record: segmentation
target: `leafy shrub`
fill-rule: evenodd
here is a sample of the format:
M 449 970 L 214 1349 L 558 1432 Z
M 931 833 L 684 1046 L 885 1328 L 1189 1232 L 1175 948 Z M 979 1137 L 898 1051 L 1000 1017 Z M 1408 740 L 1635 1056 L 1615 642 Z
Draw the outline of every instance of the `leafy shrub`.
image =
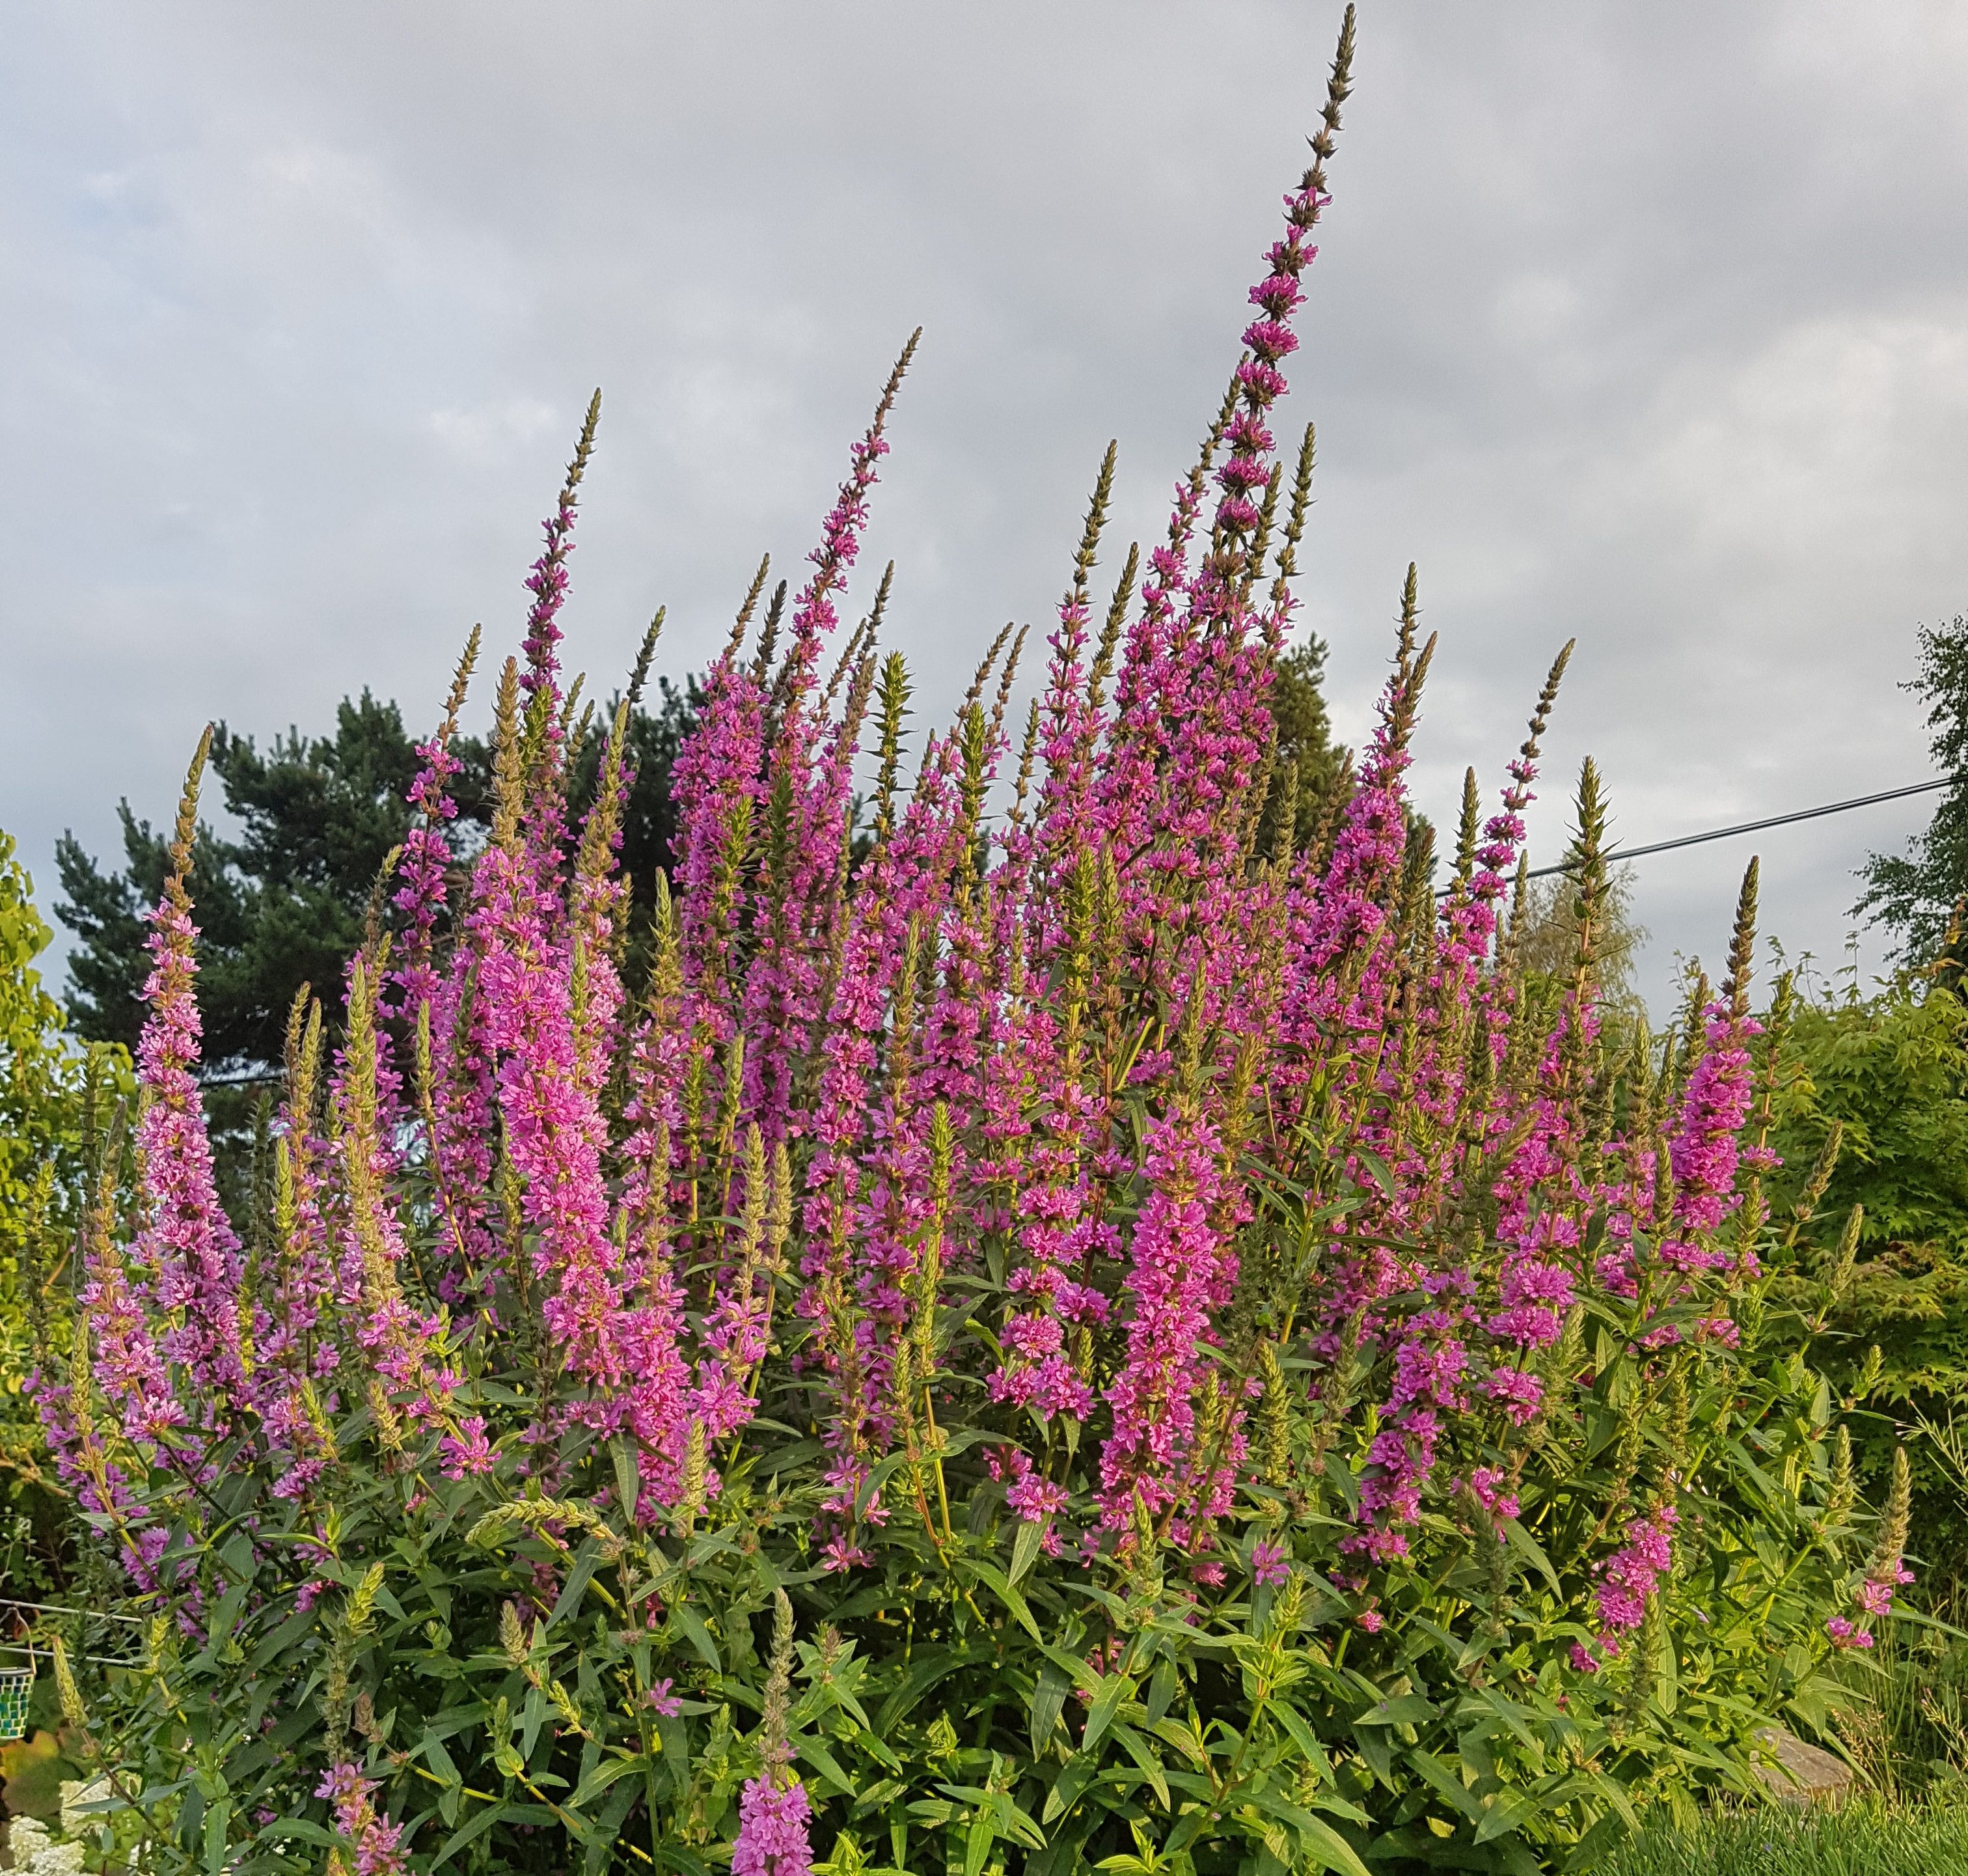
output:
M 1802 1000 L 1789 1019 L 1773 1141 L 1788 1164 L 1775 1189 L 1780 1213 L 1807 1197 L 1832 1220 L 1856 1223 L 1856 1235 L 1806 1239 L 1781 1264 L 1778 1288 L 1821 1327 L 1811 1351 L 1838 1393 L 1865 1409 L 1854 1418 L 1860 1479 L 1876 1489 L 1884 1485 L 1902 1428 L 1950 1425 L 1968 1408 L 1968 1013 L 1956 990 L 1902 975 L 1866 999 L 1852 986 Z M 1910 1448 L 1922 1554 L 1940 1573 L 1944 1600 L 1958 1600 L 1968 1565 L 1968 1539 L 1958 1520 L 1963 1482 L 1941 1450 L 1923 1439 Z M 1814 1311 L 1811 1300 L 1828 1282 L 1836 1292 L 1827 1309 Z
M 1753 1052 L 1753 870 L 1738 911 L 1728 980 L 1663 1052 L 1604 1046 L 1593 966 L 1604 807 L 1589 763 L 1578 791 L 1578 948 L 1559 992 L 1535 998 L 1499 919 L 1562 656 L 1494 816 L 1465 813 L 1444 904 L 1411 847 L 1401 779 L 1426 666 L 1410 572 L 1393 668 L 1353 786 L 1305 844 L 1266 699 L 1290 623 L 1311 452 L 1281 475 L 1270 432 L 1351 55 L 1350 11 L 1311 168 L 1290 195 L 1225 403 L 1142 579 L 1132 552 L 1097 637 L 1091 579 L 1113 473 L 1104 465 L 1017 760 L 1006 719 L 1021 642 L 994 646 L 953 723 L 902 779 L 908 672 L 863 627 L 822 677 L 911 341 L 853 459 L 801 592 L 750 646 L 762 568 L 675 772 L 681 832 L 646 996 L 624 1002 L 617 838 L 625 710 L 587 813 L 571 817 L 558 620 L 591 416 L 532 573 L 526 643 L 499 676 L 490 841 L 466 867 L 451 847 L 452 736 L 477 640 L 413 786 L 393 938 L 377 933 L 349 964 L 342 1048 L 325 1049 L 321 1006 L 297 1001 L 267 1186 L 240 1242 L 215 1200 L 196 1079 L 195 763 L 151 941 L 138 1203 L 94 1207 L 73 1343 L 40 1396 L 65 1468 L 148 1625 L 141 1661 L 63 1682 L 67 1711 L 159 1868 L 732 1871 L 737 1876 L 887 1870 L 1194 1871 L 1590 1867 L 1656 1798 L 1688 1817 L 1704 1790 L 1747 1789 L 1757 1726 L 1824 1721 L 1832 1652 L 1863 1648 L 1902 1580 L 1905 1492 L 1864 1537 L 1826 1385 L 1799 1354 L 1772 1353 L 1762 1269 L 1771 1088 Z M 853 765 L 869 718 L 877 773 L 857 858 Z
M 0 1583 L 33 1598 L 60 1581 L 66 1548 L 61 1496 L 43 1469 L 46 1456 L 40 1421 L 23 1390 L 35 1361 L 50 1286 L 59 1283 L 66 1251 L 80 1218 L 88 1155 L 86 1142 L 97 1113 L 131 1086 L 128 1060 L 120 1049 L 79 1050 L 65 1034 L 61 1009 L 44 990 L 35 963 L 53 935 L 33 906 L 31 880 L 18 859 L 13 838 L 0 831 L 0 1464 L 7 1472 L 8 1526 L 0 1550 Z
M 1937 770 L 1954 781 L 1941 797 L 1926 829 L 1909 840 L 1902 855 L 1870 854 L 1859 871 L 1866 888 L 1853 909 L 1854 914 L 1882 923 L 1899 934 L 1901 959 L 1911 967 L 1924 967 L 1942 952 L 1968 890 L 1968 619 L 1957 614 L 1950 624 L 1918 628 L 1918 667 L 1914 677 L 1901 685 L 1927 705 L 1930 753 Z

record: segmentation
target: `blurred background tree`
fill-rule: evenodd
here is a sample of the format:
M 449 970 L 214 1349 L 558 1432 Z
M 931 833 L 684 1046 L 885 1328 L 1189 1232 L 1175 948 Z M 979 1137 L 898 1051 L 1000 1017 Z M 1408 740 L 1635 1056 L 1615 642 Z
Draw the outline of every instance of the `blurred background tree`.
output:
M 34 906 L 31 880 L 17 858 L 13 838 L 0 831 L 0 1479 L 6 1509 L 0 1530 L 0 1584 L 31 1598 L 58 1586 L 63 1564 L 66 1495 L 42 1467 L 46 1450 L 25 1380 L 33 1370 L 65 1345 L 66 1299 L 74 1281 L 71 1252 L 89 1181 L 92 1138 L 116 1101 L 134 1092 L 128 1058 L 120 1046 L 78 1047 L 66 1030 L 62 1008 L 45 990 L 36 962 L 53 936 Z
M 345 959 L 361 939 L 364 911 L 383 862 L 409 828 L 404 795 L 416 773 L 416 754 L 395 703 L 377 701 L 365 690 L 359 700 L 343 700 L 332 736 L 305 739 L 293 728 L 262 750 L 222 723 L 215 729 L 209 765 L 238 837 L 228 838 L 200 821 L 190 889 L 201 932 L 199 991 L 208 1074 L 252 1072 L 279 1061 L 288 1007 L 303 982 L 332 999 Z M 135 816 L 127 801 L 119 804 L 125 861 L 120 872 L 102 869 L 70 833 L 58 843 L 57 863 L 66 898 L 56 911 L 78 938 L 70 957 L 69 1012 L 81 1035 L 134 1048 L 143 1019 L 142 987 L 150 972 L 147 915 L 160 896 L 168 867 L 168 833 Z
M 1935 957 L 1941 948 L 1957 905 L 1968 892 L 1968 619 L 1957 614 L 1950 624 L 1918 628 L 1918 669 L 1902 686 L 1926 705 L 1931 758 L 1941 774 L 1954 777 L 1924 831 L 1911 839 L 1904 855 L 1871 854 L 1859 870 L 1866 887 L 1853 909 L 1854 915 L 1886 925 L 1899 936 L 1895 956 L 1903 963 L 1918 967 Z
M 1558 873 L 1527 880 L 1521 915 L 1513 928 L 1517 957 L 1528 976 L 1555 984 L 1568 984 L 1576 959 L 1578 939 L 1578 888 L 1568 874 Z M 1630 866 L 1614 865 L 1607 869 L 1594 936 L 1594 952 L 1606 1003 L 1626 1019 L 1645 1013 L 1636 974 L 1638 957 L 1649 935 L 1633 912 L 1633 873 Z

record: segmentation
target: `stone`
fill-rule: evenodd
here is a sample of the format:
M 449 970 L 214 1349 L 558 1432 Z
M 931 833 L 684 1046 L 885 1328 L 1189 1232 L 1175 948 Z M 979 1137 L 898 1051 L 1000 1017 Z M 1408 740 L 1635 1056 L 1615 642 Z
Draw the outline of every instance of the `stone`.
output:
M 1850 1797 L 1854 1777 L 1851 1767 L 1834 1754 L 1798 1739 L 1785 1728 L 1762 1729 L 1756 1738 L 1773 1754 L 1775 1763 L 1759 1764 L 1756 1769 L 1759 1780 L 1779 1801 L 1800 1807 L 1817 1804 L 1839 1806 Z

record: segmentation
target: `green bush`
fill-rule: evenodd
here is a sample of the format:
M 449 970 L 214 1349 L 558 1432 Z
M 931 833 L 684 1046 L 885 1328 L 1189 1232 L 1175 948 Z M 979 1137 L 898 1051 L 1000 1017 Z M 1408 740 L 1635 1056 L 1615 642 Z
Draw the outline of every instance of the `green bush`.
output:
M 142 1044 L 136 1191 L 119 1194 L 114 1139 L 84 1225 L 86 1305 L 38 1399 L 141 1651 L 60 1671 L 71 1733 L 112 1786 L 98 1813 L 158 1871 L 668 1870 L 685 1876 L 960 1870 L 967 1876 L 1235 1876 L 1596 1868 L 1650 1806 L 1691 1826 L 1706 1799 L 1754 1791 L 1759 1729 L 1829 1725 L 1840 1652 L 1864 1653 L 1899 1591 L 1909 1503 L 1898 1468 L 1876 1517 L 1861 1505 L 1805 1313 L 1764 1274 L 1795 1236 L 1764 1199 L 1779 1052 L 1758 1042 L 1753 865 L 1737 907 L 1727 977 L 1663 1048 L 1605 1030 L 1597 947 L 1610 901 L 1597 771 L 1580 774 L 1570 956 L 1532 960 L 1500 919 L 1566 648 L 1487 822 L 1470 796 L 1442 901 L 1403 782 L 1429 660 L 1412 569 L 1371 740 L 1306 841 L 1269 697 L 1293 617 L 1312 443 L 1288 475 L 1269 427 L 1348 77 L 1350 11 L 1313 155 L 1265 259 L 1230 390 L 1138 593 L 1133 553 L 1097 634 L 1090 582 L 1115 475 L 1104 462 L 1018 756 L 1008 637 L 907 779 L 908 669 L 861 627 L 824 673 L 912 340 L 859 443 L 784 630 L 760 571 L 676 763 L 676 894 L 658 889 L 646 993 L 624 994 L 626 702 L 584 814 L 558 623 L 597 400 L 532 569 L 525 643 L 499 673 L 487 840 L 454 845 L 456 727 L 477 638 L 418 772 L 390 901 L 348 962 L 338 1050 L 319 999 L 290 1013 L 283 1106 L 239 1233 L 219 1206 L 202 1100 L 196 906 L 199 753 L 167 854 Z M 856 813 L 864 728 L 875 775 Z
M 1774 1189 L 1779 1216 L 1808 1201 L 1835 1226 L 1861 1210 L 1856 1240 L 1843 1245 L 1837 1230 L 1805 1234 L 1781 1265 L 1777 1289 L 1821 1330 L 1811 1340 L 1812 1357 L 1852 1405 L 1860 1476 L 1874 1490 L 1882 1484 L 1895 1447 L 1910 1440 L 1921 1556 L 1939 1577 L 1934 1589 L 1942 1605 L 1967 1607 L 1968 1531 L 1960 1515 L 1963 1482 L 1930 1440 L 1914 1437 L 1925 1423 L 1945 1428 L 1968 1408 L 1968 1009 L 1958 992 L 1918 977 L 1902 974 L 1866 998 L 1853 987 L 1801 1000 L 1789 1019 L 1772 1140 L 1786 1163 Z
M 5 1468 L 8 1519 L 0 1552 L 0 1585 L 33 1598 L 64 1580 L 67 1542 L 62 1494 L 45 1469 L 43 1431 L 24 1388 L 40 1358 L 51 1314 L 66 1328 L 66 1299 L 73 1274 L 69 1254 L 81 1218 L 91 1132 L 114 1100 L 134 1090 L 127 1058 L 119 1047 L 77 1048 L 66 1034 L 62 1010 L 44 988 L 36 962 L 53 935 L 33 906 L 31 880 L 18 859 L 13 838 L 0 831 L 0 1467 Z

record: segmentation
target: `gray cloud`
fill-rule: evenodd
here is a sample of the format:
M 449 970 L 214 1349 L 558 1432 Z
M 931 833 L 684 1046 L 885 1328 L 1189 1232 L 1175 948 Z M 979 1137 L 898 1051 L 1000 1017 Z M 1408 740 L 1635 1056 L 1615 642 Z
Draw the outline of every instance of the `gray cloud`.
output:
M 13 9 L 0 95 L 0 313 L 10 345 L 0 436 L 8 737 L 0 745 L 0 807 L 51 898 L 53 839 L 65 825 L 106 849 L 117 796 L 162 817 L 200 723 L 312 727 L 364 683 L 427 716 L 469 624 L 512 635 L 532 544 L 591 385 L 607 396 L 575 571 L 571 651 L 599 677 L 624 666 L 649 613 L 669 602 L 672 669 L 707 654 L 762 549 L 796 566 L 889 361 L 911 326 L 925 325 L 868 552 L 898 560 L 894 636 L 940 706 L 1005 617 L 1046 623 L 1105 439 L 1122 443 L 1121 527 L 1150 538 L 1233 359 L 1244 296 L 1320 99 L 1337 9 L 1254 4 L 537 8 L 500 3 L 280 9 L 188 2 Z M 1318 417 L 1322 466 L 1304 589 L 1345 728 L 1364 731 L 1406 561 L 1442 639 L 1416 771 L 1424 805 L 1448 814 L 1466 762 L 1494 789 L 1551 651 L 1578 637 L 1533 838 L 1555 853 L 1566 781 L 1588 748 L 1608 771 L 1621 834 L 1643 841 L 1921 778 L 1926 752 L 1905 677 L 1915 625 L 1968 604 L 1968 15 L 1943 5 L 1441 8 L 1369 3 L 1290 414 Z M 1857 858 L 1920 824 L 1916 802 L 1766 838 L 1766 922 L 1795 948 L 1838 952 Z M 1677 948 L 1718 952 L 1745 847 L 1734 843 L 1646 863 L 1639 886 L 1657 990 Z

